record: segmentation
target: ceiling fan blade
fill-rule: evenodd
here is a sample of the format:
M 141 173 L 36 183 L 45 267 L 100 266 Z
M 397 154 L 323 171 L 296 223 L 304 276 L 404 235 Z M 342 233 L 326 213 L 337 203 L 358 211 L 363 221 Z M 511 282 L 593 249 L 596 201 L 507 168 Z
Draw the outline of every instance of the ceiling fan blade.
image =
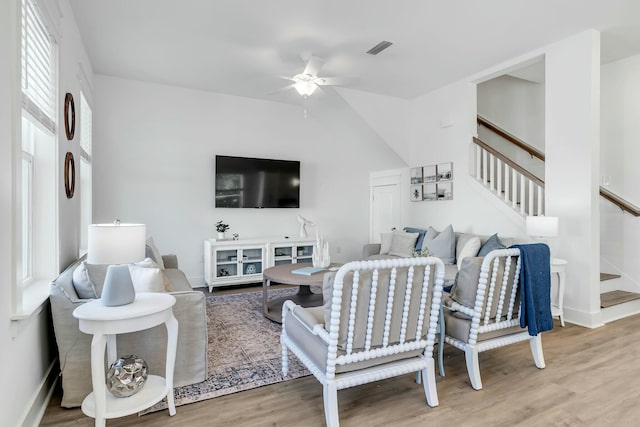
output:
M 268 95 L 271 95 L 286 91 L 287 90 L 294 88 L 294 85 L 296 84 L 292 84 L 285 86 L 268 93 Z
M 313 56 L 311 56 L 308 61 L 302 74 L 306 75 L 317 76 L 318 73 L 324 62 L 321 58 Z
M 326 78 L 322 77 L 315 80 L 316 84 L 324 86 L 347 86 L 355 83 L 359 80 L 357 78 L 349 77 L 328 77 Z

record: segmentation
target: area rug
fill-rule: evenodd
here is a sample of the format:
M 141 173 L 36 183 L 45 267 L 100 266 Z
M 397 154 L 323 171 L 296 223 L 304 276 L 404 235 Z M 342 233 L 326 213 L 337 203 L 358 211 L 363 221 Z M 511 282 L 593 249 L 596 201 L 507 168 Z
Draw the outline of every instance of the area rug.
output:
M 262 311 L 262 291 L 206 297 L 208 325 L 208 378 L 203 382 L 174 389 L 175 405 L 179 406 L 297 378 L 311 374 L 293 355 L 289 359 L 289 373 L 284 379 L 281 372 L 281 350 L 280 341 L 281 325 L 264 318 Z M 285 288 L 269 291 L 269 298 L 280 297 L 297 292 L 297 288 Z M 142 414 L 167 409 L 166 399 L 141 413 Z

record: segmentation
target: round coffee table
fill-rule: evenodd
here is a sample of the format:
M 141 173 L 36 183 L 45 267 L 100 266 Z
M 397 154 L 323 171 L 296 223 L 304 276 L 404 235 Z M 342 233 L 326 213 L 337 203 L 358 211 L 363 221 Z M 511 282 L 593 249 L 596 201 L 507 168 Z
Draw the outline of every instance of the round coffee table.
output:
M 263 271 L 263 312 L 265 316 L 271 320 L 282 323 L 282 305 L 285 300 L 292 300 L 297 304 L 306 307 L 310 307 L 322 305 L 323 299 L 322 294 L 312 293 L 310 286 L 315 285 L 322 286 L 324 274 L 329 271 L 328 269 L 308 276 L 292 273 L 293 270 L 306 267 L 311 267 L 312 263 L 298 263 L 294 264 L 283 264 L 268 268 Z M 296 294 L 270 299 L 268 299 L 268 293 L 271 283 L 299 286 L 298 292 Z M 331 267 L 336 267 L 340 264 L 331 264 Z

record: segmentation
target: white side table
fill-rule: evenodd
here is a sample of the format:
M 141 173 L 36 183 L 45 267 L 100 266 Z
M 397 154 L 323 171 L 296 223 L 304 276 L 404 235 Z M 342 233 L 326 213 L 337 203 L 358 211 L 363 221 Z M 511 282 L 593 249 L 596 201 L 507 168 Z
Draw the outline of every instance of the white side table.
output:
M 551 274 L 557 274 L 558 280 L 557 292 L 556 297 L 556 304 L 553 304 L 553 297 L 552 300 L 552 304 L 551 308 L 552 316 L 558 316 L 560 320 L 562 328 L 566 325 L 564 324 L 563 311 L 563 301 L 565 285 L 566 275 L 566 268 L 568 261 L 558 258 L 553 258 L 551 261 Z
M 95 418 L 95 426 L 104 427 L 108 418 L 115 418 L 133 414 L 151 406 L 167 396 L 169 413 L 172 417 L 176 413 L 173 392 L 173 377 L 178 335 L 178 323 L 173 314 L 172 308 L 176 301 L 172 295 L 160 293 L 138 293 L 133 303 L 121 306 L 107 307 L 97 300 L 82 305 L 74 310 L 73 316 L 79 319 L 79 328 L 82 332 L 93 335 L 91 347 L 91 370 L 93 390 L 84 400 L 81 408 L 85 415 Z M 108 366 L 117 359 L 116 335 L 147 329 L 163 323 L 167 329 L 167 346 L 165 378 L 155 375 L 149 375 L 145 384 L 139 392 L 129 397 L 119 398 L 108 392 L 105 383 L 105 372 L 104 359 L 106 346 Z

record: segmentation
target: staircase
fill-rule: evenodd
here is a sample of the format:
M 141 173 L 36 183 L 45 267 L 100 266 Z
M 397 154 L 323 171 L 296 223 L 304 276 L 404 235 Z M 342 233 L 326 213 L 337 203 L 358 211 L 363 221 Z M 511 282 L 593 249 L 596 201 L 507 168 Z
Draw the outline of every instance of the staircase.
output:
M 504 150 L 512 152 L 510 157 L 505 154 L 494 144 L 491 145 L 479 138 L 473 138 L 475 169 L 471 174 L 479 183 L 522 217 L 545 215 L 544 177 L 536 175 L 517 161 L 518 157 L 522 159 L 524 153 L 530 160 L 526 163 L 537 162 L 542 166 L 536 169 L 544 170 L 544 153 L 482 117 L 478 116 L 479 135 L 483 133 L 498 136 L 503 145 L 508 144 L 511 148 Z M 615 273 L 601 273 L 601 314 L 605 323 L 640 312 L 640 293 L 634 291 L 640 289 L 640 284 L 627 277 L 621 272 Z M 608 190 L 600 186 L 600 196 L 612 203 L 626 213 L 640 217 L 640 208 L 634 205 Z M 617 269 L 602 258 L 601 268 Z

